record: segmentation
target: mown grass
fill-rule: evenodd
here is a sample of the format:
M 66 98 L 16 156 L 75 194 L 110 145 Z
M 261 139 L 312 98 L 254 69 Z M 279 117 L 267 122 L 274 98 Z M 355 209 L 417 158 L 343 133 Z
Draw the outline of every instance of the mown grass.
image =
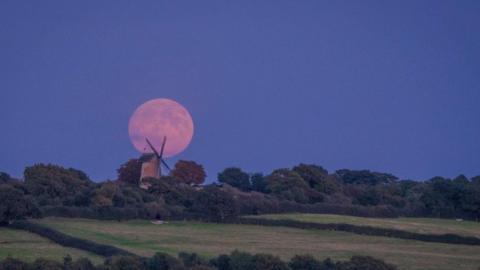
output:
M 80 219 L 48 218 L 37 221 L 67 234 L 86 239 L 119 247 L 144 256 L 150 256 L 157 252 L 164 252 L 174 255 L 181 251 L 196 252 L 205 257 L 210 257 L 237 249 L 254 253 L 268 253 L 277 255 L 286 260 L 290 259 L 294 254 L 311 254 L 320 259 L 329 258 L 345 260 L 354 255 L 368 255 L 383 259 L 398 266 L 402 269 L 477 269 L 480 265 L 480 247 L 472 246 L 441 244 L 381 237 L 365 236 L 342 232 L 296 229 L 281 227 L 270 227 L 247 225 L 220 224 L 193 222 L 172 222 L 161 225 L 155 225 L 147 221 L 127 221 L 123 222 Z
M 37 235 L 24 231 L 0 227 L 0 260 L 9 256 L 31 262 L 40 257 L 62 261 L 64 257 L 68 254 L 74 259 L 82 257 L 88 258 L 97 264 L 103 261 L 102 257 L 81 250 L 70 248 L 66 248 L 60 245 L 54 243 L 47 239 Z
M 344 223 L 348 224 L 368 226 L 397 229 L 419 233 L 432 234 L 448 234 L 448 233 L 468 236 L 472 236 L 480 238 L 480 223 L 472 221 L 457 221 L 453 219 L 412 218 L 368 218 L 338 215 L 316 214 L 310 214 L 294 213 L 292 214 L 276 214 L 255 216 L 251 216 L 255 218 L 278 219 L 289 219 L 306 222 L 321 223 Z

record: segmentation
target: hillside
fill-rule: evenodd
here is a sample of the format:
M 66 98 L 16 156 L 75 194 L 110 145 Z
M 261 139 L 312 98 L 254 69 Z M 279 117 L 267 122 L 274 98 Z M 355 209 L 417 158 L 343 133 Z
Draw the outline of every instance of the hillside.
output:
M 395 264 L 401 269 L 476 269 L 480 264 L 480 247 L 432 243 L 383 237 L 364 236 L 341 232 L 293 229 L 281 227 L 271 227 L 193 222 L 172 222 L 161 225 L 155 225 L 148 221 L 135 220 L 122 222 L 112 221 L 100 221 L 81 219 L 49 218 L 35 221 L 70 235 L 119 247 L 140 255 L 150 256 L 156 252 L 165 252 L 171 254 L 176 254 L 181 251 L 196 252 L 205 257 L 210 257 L 223 253 L 227 253 L 235 249 L 257 253 L 269 253 L 277 255 L 284 259 L 288 259 L 295 254 L 311 254 L 320 259 L 328 257 L 345 260 L 354 255 L 368 255 L 383 259 L 387 262 Z

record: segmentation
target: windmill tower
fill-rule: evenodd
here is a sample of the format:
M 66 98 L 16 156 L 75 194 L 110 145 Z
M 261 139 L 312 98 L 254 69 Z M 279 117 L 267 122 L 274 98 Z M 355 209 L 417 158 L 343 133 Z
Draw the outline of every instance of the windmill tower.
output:
M 161 165 L 165 166 L 170 172 L 170 168 L 163 158 L 163 154 L 166 142 L 166 138 L 165 136 L 161 147 L 160 154 L 146 137 L 146 141 L 150 148 L 152 149 L 153 153 L 147 153 L 142 155 L 140 159 L 142 163 L 141 170 L 141 174 L 139 182 L 139 186 L 144 189 L 148 189 L 151 184 L 143 180 L 146 178 L 160 178 L 161 174 Z

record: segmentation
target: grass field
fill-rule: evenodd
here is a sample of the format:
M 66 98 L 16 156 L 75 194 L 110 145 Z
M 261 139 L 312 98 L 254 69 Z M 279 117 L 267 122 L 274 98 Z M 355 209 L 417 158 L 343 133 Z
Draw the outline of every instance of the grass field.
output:
M 472 246 L 441 244 L 381 237 L 362 236 L 343 232 L 308 230 L 304 230 L 281 227 L 268 227 L 247 225 L 215 224 L 192 222 L 173 222 L 161 225 L 155 225 L 147 221 L 129 221 L 123 222 L 80 219 L 46 218 L 37 222 L 74 236 L 116 246 L 141 255 L 149 256 L 158 251 L 176 254 L 181 251 L 196 252 L 205 257 L 210 257 L 223 253 L 227 253 L 235 249 L 256 253 L 266 253 L 275 254 L 286 260 L 296 254 L 311 254 L 320 259 L 328 257 L 335 259 L 347 259 L 354 255 L 368 255 L 383 259 L 398 266 L 402 269 L 477 269 L 480 265 L 480 247 Z
M 40 257 L 54 259 L 61 262 L 67 254 L 71 255 L 74 259 L 81 257 L 87 257 L 95 263 L 99 263 L 103 261 L 103 258 L 77 249 L 66 248 L 54 243 L 47 239 L 34 234 L 22 231 L 4 228 L 0 228 L 0 260 L 8 256 L 9 256 L 27 261 L 32 261 Z
M 313 214 L 304 214 L 296 213 L 294 214 L 277 214 L 257 216 L 251 216 L 256 218 L 279 219 L 289 219 L 306 222 L 321 223 L 344 223 L 348 224 L 369 226 L 387 228 L 392 228 L 420 233 L 435 234 L 445 234 L 449 233 L 468 236 L 474 236 L 480 238 L 480 223 L 471 221 L 457 221 L 453 219 L 441 219 L 419 218 L 394 218 L 390 219 L 368 218 L 337 215 Z

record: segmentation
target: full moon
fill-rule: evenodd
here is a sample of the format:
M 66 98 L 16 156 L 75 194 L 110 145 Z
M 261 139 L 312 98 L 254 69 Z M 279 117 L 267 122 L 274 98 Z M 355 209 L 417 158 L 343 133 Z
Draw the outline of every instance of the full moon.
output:
M 130 138 L 132 143 L 137 150 L 141 152 L 152 152 L 145 139 L 148 138 L 158 152 L 160 149 L 165 135 L 167 139 L 164 152 L 165 157 L 175 156 L 185 150 L 191 141 L 193 136 L 194 128 L 193 121 L 188 111 L 180 104 L 173 100 L 161 98 L 163 99 L 153 99 L 146 102 L 141 105 L 135 110 L 130 119 L 128 129 Z

